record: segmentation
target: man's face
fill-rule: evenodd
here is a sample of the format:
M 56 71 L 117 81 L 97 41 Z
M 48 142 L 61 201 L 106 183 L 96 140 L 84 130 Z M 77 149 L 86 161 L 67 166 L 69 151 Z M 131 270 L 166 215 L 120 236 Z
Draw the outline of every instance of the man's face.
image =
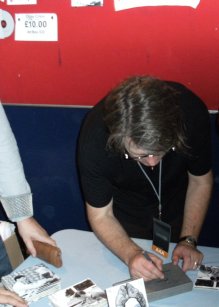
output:
M 128 137 L 125 143 L 126 145 L 126 149 L 127 153 L 125 154 L 125 158 L 134 160 L 140 162 L 144 165 L 148 166 L 149 167 L 153 167 L 157 165 L 165 154 L 165 152 L 162 152 L 154 154 L 151 152 L 145 150 L 136 146 Z

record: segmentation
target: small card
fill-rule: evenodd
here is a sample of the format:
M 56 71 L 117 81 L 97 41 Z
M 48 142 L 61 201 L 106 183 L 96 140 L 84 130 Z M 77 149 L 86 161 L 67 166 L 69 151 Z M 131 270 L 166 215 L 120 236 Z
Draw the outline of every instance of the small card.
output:
M 165 223 L 164 222 L 154 218 L 153 223 L 154 221 L 153 228 L 153 237 L 152 250 L 166 258 L 168 257 L 169 244 L 170 240 L 171 232 L 171 227 L 169 224 Z
M 213 289 L 219 290 L 219 266 L 213 266 L 201 265 L 198 272 L 194 287 L 198 288 L 202 288 Z
M 112 287 L 106 289 L 106 292 L 108 300 L 109 307 L 115 307 L 119 306 L 132 307 L 138 306 L 145 307 L 149 307 L 143 278 L 139 278 L 141 279 L 130 280 L 119 283 Z
M 108 305 L 105 291 L 98 287 L 92 280 L 88 278 L 76 284 L 70 286 L 64 289 L 62 289 L 55 293 L 50 296 L 49 295 L 49 300 L 52 306 L 57 307 L 68 307 L 73 306 L 82 307 L 107 307 Z

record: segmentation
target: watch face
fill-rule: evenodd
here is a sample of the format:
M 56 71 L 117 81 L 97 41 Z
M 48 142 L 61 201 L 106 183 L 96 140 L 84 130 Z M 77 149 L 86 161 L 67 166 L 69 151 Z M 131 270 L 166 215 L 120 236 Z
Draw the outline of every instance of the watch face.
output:
M 196 240 L 194 238 L 190 237 L 189 236 L 186 240 L 187 243 L 192 244 L 195 246 L 196 246 Z

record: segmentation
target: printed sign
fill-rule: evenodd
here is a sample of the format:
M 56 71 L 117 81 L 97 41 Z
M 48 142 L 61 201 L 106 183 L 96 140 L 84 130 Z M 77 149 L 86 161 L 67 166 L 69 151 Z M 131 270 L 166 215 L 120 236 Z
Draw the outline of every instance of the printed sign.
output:
M 57 41 L 58 39 L 58 28 L 57 15 L 53 13 L 39 13 L 37 14 L 15 14 L 15 40 L 20 41 Z

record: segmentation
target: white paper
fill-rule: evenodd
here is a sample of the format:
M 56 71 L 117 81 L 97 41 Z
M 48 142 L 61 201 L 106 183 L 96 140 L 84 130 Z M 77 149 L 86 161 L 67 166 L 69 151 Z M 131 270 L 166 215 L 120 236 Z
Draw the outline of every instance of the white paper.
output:
M 106 289 L 109 307 L 115 307 L 119 306 L 134 307 L 138 306 L 145 307 L 149 307 L 148 301 L 147 297 L 143 278 L 139 278 L 139 279 L 132 280 L 117 284 L 112 287 Z
M 197 8 L 197 7 L 200 2 L 200 0 L 114 0 L 114 6 L 116 11 L 133 8 L 147 6 L 189 6 L 193 8 Z
M 82 307 L 106 307 L 108 306 L 105 292 L 95 284 L 92 280 L 88 278 L 76 284 L 72 285 L 57 292 L 48 297 L 50 301 L 52 306 L 59 307 L 67 307 L 71 306 Z
M 8 222 L 2 221 L 0 221 L 0 235 L 3 241 L 4 241 L 9 238 L 13 233 L 14 235 L 15 228 L 14 224 Z
M 77 7 L 92 6 L 103 6 L 103 0 L 71 0 L 71 6 L 73 7 Z
M 195 288 L 210 289 L 215 290 L 219 290 L 219 266 L 201 265 L 198 271 L 197 277 L 194 286 Z
M 58 26 L 57 15 L 54 13 L 36 13 L 34 14 L 15 14 L 15 40 L 20 41 L 57 41 L 58 39 Z
M 10 5 L 26 5 L 31 4 L 29 5 L 37 4 L 37 0 L 7 0 L 7 4 Z

